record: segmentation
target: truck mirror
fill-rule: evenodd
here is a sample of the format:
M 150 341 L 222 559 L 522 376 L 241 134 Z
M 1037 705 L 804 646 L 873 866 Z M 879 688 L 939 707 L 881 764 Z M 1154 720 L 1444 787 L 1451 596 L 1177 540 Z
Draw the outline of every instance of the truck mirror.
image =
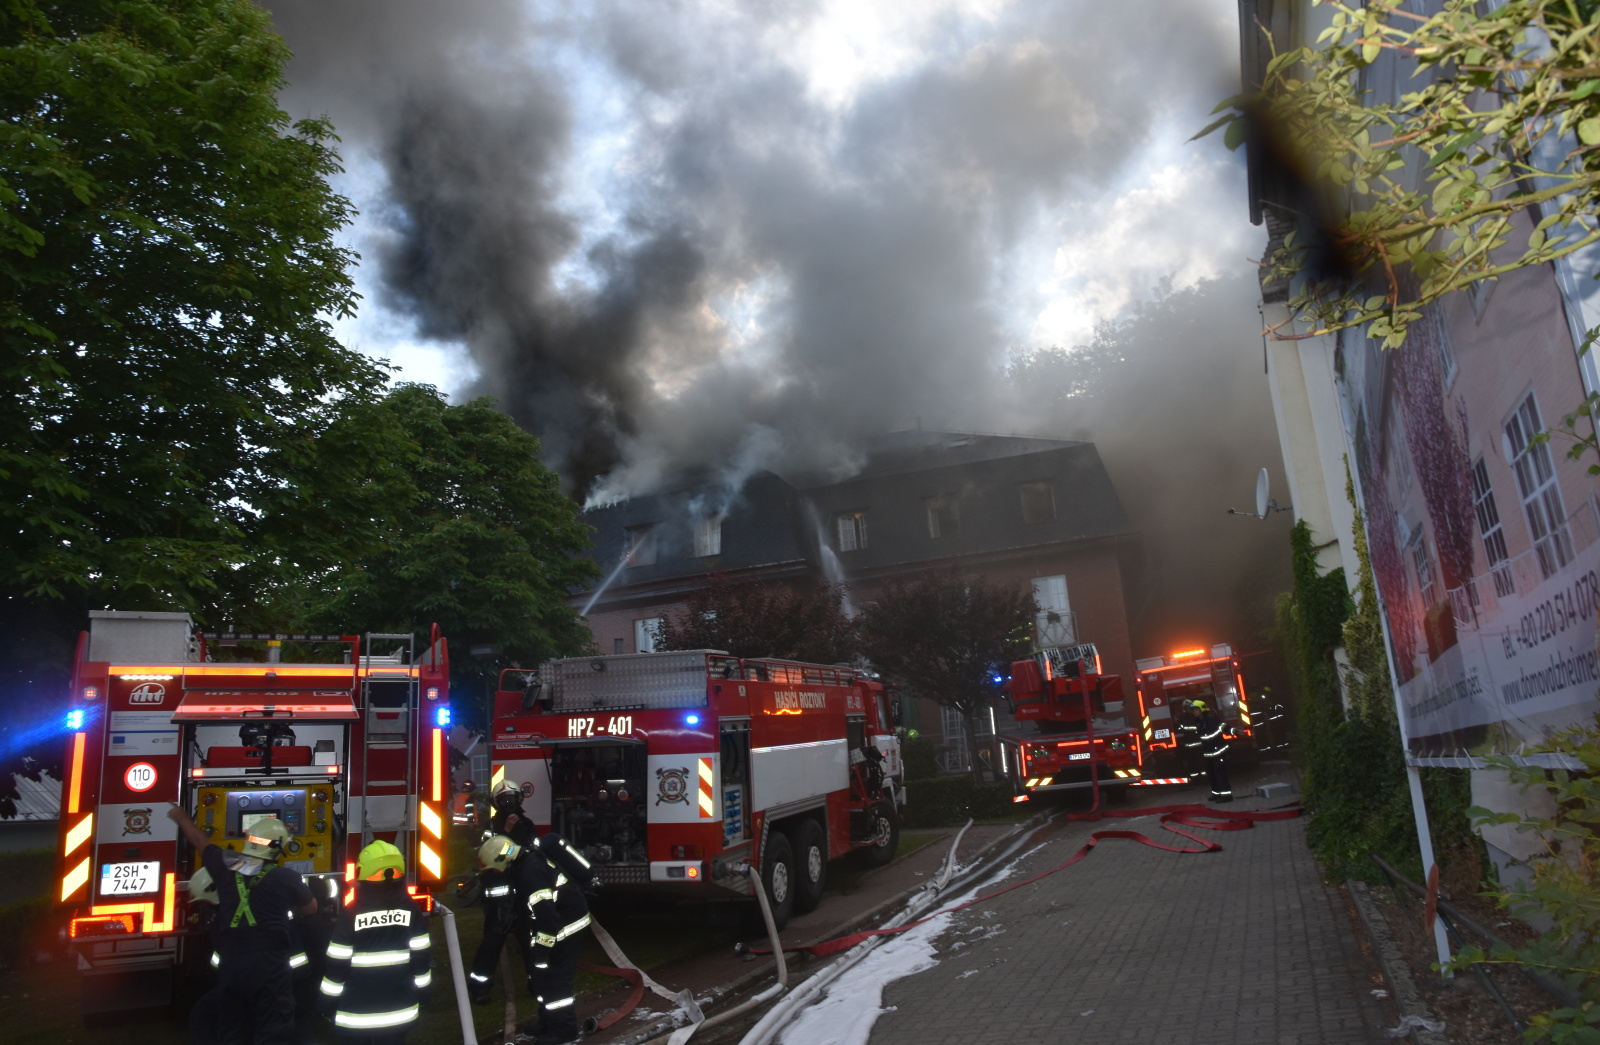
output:
M 902 712 L 900 698 L 895 698 L 890 703 L 891 719 L 893 726 L 898 726 L 902 724 Z
M 547 691 L 547 685 L 540 682 L 530 681 L 523 692 L 522 710 L 529 711 L 541 708 L 547 710 L 552 696 Z

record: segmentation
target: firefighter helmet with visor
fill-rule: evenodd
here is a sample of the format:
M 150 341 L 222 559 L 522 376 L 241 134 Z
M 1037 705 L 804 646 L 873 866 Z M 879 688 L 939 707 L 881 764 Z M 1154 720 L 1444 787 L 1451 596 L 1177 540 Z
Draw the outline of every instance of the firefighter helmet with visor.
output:
M 189 878 L 189 895 L 191 903 L 205 903 L 220 906 L 220 896 L 216 886 L 209 872 L 203 866 Z
M 524 796 L 523 788 L 517 782 L 507 779 L 496 789 L 492 797 L 493 806 L 497 811 L 504 812 L 514 810 L 521 806 Z
M 271 861 L 279 859 L 282 855 L 285 843 L 291 838 L 288 828 L 282 821 L 274 817 L 265 817 L 252 824 L 246 831 L 245 843 L 242 850 L 245 856 Z
M 506 835 L 494 835 L 482 844 L 478 851 L 479 862 L 482 868 L 506 871 L 517 858 L 522 848 Z

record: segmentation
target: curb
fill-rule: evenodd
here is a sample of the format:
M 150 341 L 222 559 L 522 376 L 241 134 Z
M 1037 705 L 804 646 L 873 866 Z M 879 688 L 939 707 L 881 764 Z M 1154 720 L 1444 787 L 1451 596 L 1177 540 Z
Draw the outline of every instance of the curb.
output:
M 1450 1045 L 1443 1031 L 1430 1031 L 1414 1021 L 1424 1019 L 1433 1021 L 1383 916 L 1370 897 L 1368 886 L 1364 883 L 1349 880 L 1347 888 L 1369 938 L 1404 1025 L 1409 1022 L 1411 1026 L 1407 1036 L 1420 1045 Z

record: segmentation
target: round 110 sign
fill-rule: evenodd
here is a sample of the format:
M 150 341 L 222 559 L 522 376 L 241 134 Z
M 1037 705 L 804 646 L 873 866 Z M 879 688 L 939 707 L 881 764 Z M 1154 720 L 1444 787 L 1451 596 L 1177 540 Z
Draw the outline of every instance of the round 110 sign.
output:
M 155 768 L 148 763 L 140 762 L 132 765 L 125 772 L 125 784 L 127 788 L 135 792 L 144 792 L 153 787 L 157 781 L 157 774 Z

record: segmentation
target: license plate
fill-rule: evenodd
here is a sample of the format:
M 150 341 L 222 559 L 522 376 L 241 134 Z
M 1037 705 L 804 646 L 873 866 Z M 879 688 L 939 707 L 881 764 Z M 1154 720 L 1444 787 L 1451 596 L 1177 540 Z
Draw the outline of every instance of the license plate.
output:
M 161 867 L 157 861 L 106 864 L 102 866 L 100 895 L 131 895 L 158 892 Z
M 1080 753 L 1069 753 L 1068 757 L 1068 761 L 1090 760 L 1090 752 L 1082 752 Z
M 1153 731 L 1153 739 L 1158 740 L 1165 740 L 1170 738 L 1170 730 L 1164 728 Z

